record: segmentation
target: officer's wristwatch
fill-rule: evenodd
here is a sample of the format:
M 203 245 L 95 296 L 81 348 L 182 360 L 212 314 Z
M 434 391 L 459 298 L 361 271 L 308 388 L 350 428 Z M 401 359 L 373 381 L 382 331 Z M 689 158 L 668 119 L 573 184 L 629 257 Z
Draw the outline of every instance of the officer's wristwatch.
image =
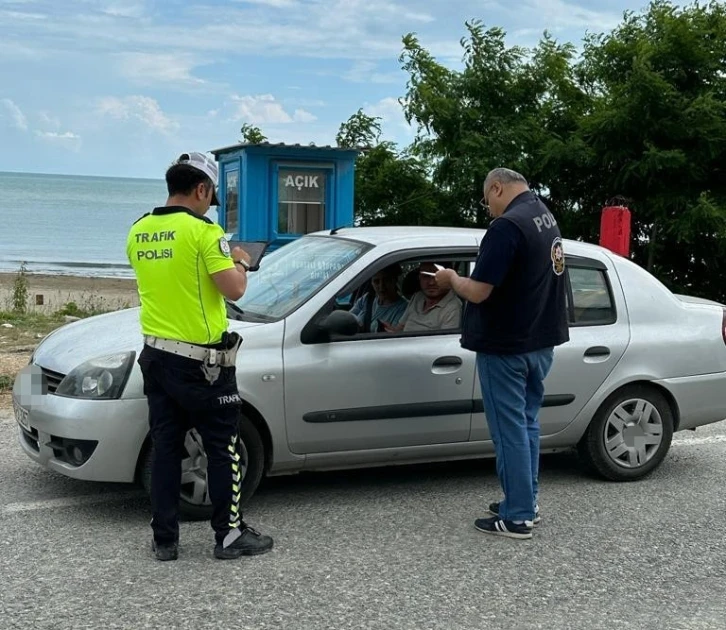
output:
M 235 261 L 235 264 L 239 264 L 243 266 L 246 272 L 247 271 L 250 269 L 250 265 L 244 260 L 238 260 L 240 261 Z

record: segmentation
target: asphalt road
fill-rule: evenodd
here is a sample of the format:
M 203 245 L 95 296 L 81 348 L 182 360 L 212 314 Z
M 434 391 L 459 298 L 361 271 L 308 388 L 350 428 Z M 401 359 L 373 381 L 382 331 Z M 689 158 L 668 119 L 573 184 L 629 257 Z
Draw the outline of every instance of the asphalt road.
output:
M 203 522 L 183 523 L 180 560 L 161 564 L 150 555 L 149 501 L 134 487 L 76 482 L 45 471 L 26 458 L 17 447 L 14 422 L 7 410 L 0 413 L 0 628 L 45 629 L 151 628 L 278 629 L 417 629 L 667 629 L 726 628 L 726 538 L 723 525 L 726 514 L 726 421 L 689 434 L 678 434 L 666 462 L 647 480 L 629 484 L 606 483 L 584 476 L 572 455 L 547 456 L 542 463 L 542 521 L 530 542 L 502 539 L 478 533 L 471 525 L 488 501 L 500 498 L 492 461 L 310 475 L 266 480 L 246 510 L 247 521 L 275 538 L 276 548 L 268 555 L 225 562 L 213 559 L 211 529 Z

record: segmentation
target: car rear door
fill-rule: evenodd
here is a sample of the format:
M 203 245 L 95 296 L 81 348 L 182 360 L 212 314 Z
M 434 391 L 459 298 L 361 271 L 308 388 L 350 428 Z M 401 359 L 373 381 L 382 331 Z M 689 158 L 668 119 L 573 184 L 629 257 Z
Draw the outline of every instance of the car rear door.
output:
M 579 256 L 568 256 L 566 266 L 568 278 L 568 313 L 570 341 L 555 349 L 555 359 L 550 373 L 545 383 L 545 398 L 540 415 L 541 436 L 556 434 L 570 424 L 612 371 L 625 352 L 630 340 L 630 328 L 626 310 L 624 296 L 616 274 L 603 261 Z M 483 408 L 480 402 L 472 421 L 472 440 L 490 439 Z

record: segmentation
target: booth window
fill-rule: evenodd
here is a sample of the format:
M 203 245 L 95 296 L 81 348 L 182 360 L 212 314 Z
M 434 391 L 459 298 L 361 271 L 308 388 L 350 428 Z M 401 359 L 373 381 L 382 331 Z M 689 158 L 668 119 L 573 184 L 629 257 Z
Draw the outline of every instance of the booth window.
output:
M 238 230 L 238 219 L 239 195 L 238 190 L 239 172 L 235 170 L 227 172 L 225 178 L 225 232 L 237 234 Z
M 326 176 L 326 170 L 298 169 L 285 169 L 281 168 L 278 172 L 278 234 L 304 234 L 324 229 L 325 224 Z

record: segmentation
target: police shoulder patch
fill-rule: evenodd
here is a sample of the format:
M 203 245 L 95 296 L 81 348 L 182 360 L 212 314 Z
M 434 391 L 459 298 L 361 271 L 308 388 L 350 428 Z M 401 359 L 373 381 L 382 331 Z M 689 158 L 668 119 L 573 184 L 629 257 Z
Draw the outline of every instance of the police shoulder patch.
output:
M 554 272 L 557 276 L 564 274 L 565 265 L 565 261 L 562 240 L 559 236 L 553 240 L 551 247 L 551 258 Z
M 226 238 L 223 235 L 219 240 L 219 244 L 220 250 L 225 256 L 229 257 L 231 256 L 231 252 L 229 244 Z

